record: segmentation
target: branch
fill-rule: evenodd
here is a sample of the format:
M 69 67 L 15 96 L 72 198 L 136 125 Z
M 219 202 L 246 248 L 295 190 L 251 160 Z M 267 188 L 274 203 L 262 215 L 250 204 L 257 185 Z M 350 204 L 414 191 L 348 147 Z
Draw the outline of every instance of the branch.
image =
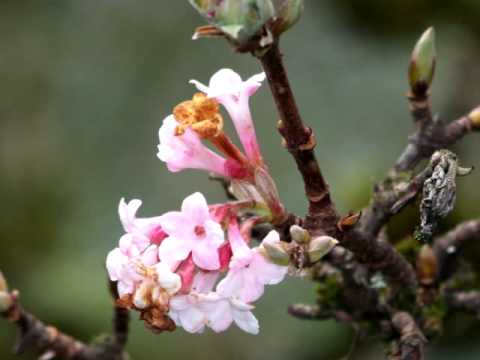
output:
M 306 195 L 309 202 L 309 210 L 303 226 L 314 235 L 326 234 L 335 237 L 342 242 L 342 246 L 353 252 L 359 261 L 371 269 L 384 272 L 388 277 L 410 288 L 416 285 L 415 274 L 410 264 L 389 244 L 385 242 L 377 242 L 375 237 L 367 236 L 354 229 L 346 232 L 340 231 L 337 227 L 340 217 L 331 198 L 329 188 L 322 174 L 314 153 L 315 139 L 312 130 L 303 123 L 290 85 L 277 42 L 275 42 L 268 51 L 259 57 L 266 74 L 281 120 L 279 126 L 279 130 L 285 141 L 286 147 L 295 160 L 304 182 Z
M 328 185 L 322 174 L 314 152 L 314 148 L 316 144 L 314 135 L 311 129 L 304 124 L 302 120 L 290 85 L 277 42 L 275 42 L 267 52 L 259 57 L 266 74 L 281 119 L 279 123 L 279 130 L 285 142 L 286 147 L 294 159 L 303 179 L 306 194 L 309 204 L 309 208 L 305 226 L 309 230 L 313 229 L 317 231 L 322 228 L 325 233 L 330 232 L 338 220 L 338 215 L 331 197 Z
M 462 310 L 466 310 L 472 312 L 476 314 L 479 319 L 480 317 L 480 291 L 469 291 L 467 292 L 460 292 L 454 293 L 447 297 L 449 304 L 453 307 Z
M 467 242 L 480 239 L 480 219 L 478 220 L 473 220 L 462 223 L 458 225 L 452 230 L 434 240 L 433 250 L 438 260 L 439 268 L 439 277 L 442 281 L 447 279 L 456 271 L 456 261 L 463 248 Z
M 127 340 L 129 316 L 127 310 L 121 308 L 115 305 L 114 309 L 113 334 L 112 338 L 107 338 L 96 344 L 88 345 L 62 332 L 53 326 L 47 325 L 23 308 L 19 300 L 19 292 L 15 290 L 10 292 L 5 288 L 0 290 L 0 299 L 2 304 L 0 315 L 16 326 L 19 332 L 17 343 L 14 349 L 15 354 L 23 353 L 30 348 L 37 350 L 43 358 L 49 359 L 53 358 L 79 360 L 126 360 L 127 356 L 124 350 Z
M 476 108 L 468 115 L 458 119 L 446 125 L 438 121 L 429 121 L 426 115 L 420 116 L 418 111 L 413 112 L 414 119 L 422 124 L 428 124 L 419 127 L 414 135 L 410 137 L 410 141 L 387 177 L 375 187 L 373 200 L 369 206 L 362 211 L 361 228 L 368 236 L 376 236 L 380 230 L 388 221 L 390 217 L 398 213 L 404 206 L 413 201 L 424 182 L 431 173 L 432 168 L 428 168 L 411 180 L 410 185 L 406 185 L 405 172 L 412 171 L 416 164 L 422 160 L 429 157 L 436 151 L 449 146 L 460 140 L 468 133 L 479 130 L 478 120 L 480 108 Z M 410 188 L 404 189 L 405 185 Z
M 420 330 L 412 316 L 406 312 L 396 312 L 392 318 L 392 325 L 400 337 L 398 340 L 393 343 L 393 347 L 391 352 L 389 355 L 389 360 L 420 360 L 424 359 L 424 346 L 427 341 L 421 330 Z

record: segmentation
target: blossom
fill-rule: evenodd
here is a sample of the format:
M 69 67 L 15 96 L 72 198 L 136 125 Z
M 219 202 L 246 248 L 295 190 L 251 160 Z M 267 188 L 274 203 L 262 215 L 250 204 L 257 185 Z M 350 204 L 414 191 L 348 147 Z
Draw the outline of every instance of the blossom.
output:
M 260 151 L 249 106 L 249 97 L 253 95 L 258 89 L 265 78 L 265 73 L 260 73 L 255 75 L 244 81 L 241 78 L 237 73 L 230 69 L 221 69 L 212 76 L 207 86 L 195 80 L 190 80 L 190 83 L 194 84 L 198 89 L 206 94 L 209 98 L 214 98 L 224 106 L 231 117 L 243 147 L 248 158 L 253 162 L 258 164 L 262 163 Z
M 118 209 L 119 216 L 124 229 L 129 237 L 130 244 L 137 246 L 141 252 L 151 243 L 159 245 L 166 236 L 159 222 L 159 217 L 143 218 L 137 218 L 136 214 L 142 204 L 142 200 L 134 199 L 127 203 L 123 197 L 120 201 Z
M 214 272 L 201 272 L 195 276 L 191 294 L 174 296 L 170 301 L 170 310 L 169 315 L 176 324 L 191 333 L 200 333 L 204 331 L 205 327 L 209 327 L 216 332 L 221 332 L 227 330 L 234 321 L 242 330 L 253 334 L 257 334 L 259 330 L 259 325 L 257 320 L 251 311 L 254 307 L 237 299 L 223 297 L 219 294 L 211 291 L 218 277 L 218 273 Z
M 117 286 L 119 297 L 129 294 L 133 294 L 137 286 L 144 278 L 138 270 L 140 266 L 152 266 L 158 262 L 158 247 L 155 245 L 151 245 L 142 253 L 139 252 L 135 254 L 126 253 L 120 248 L 113 249 L 108 255 L 106 261 L 106 265 L 110 280 L 113 281 L 117 281 Z
M 199 268 L 207 270 L 215 270 L 220 267 L 219 248 L 224 243 L 224 233 L 220 224 L 212 219 L 210 215 L 208 206 L 204 197 L 201 193 L 197 192 L 184 199 L 180 212 L 176 211 L 169 212 L 161 216 L 160 221 L 162 227 L 168 236 L 161 244 L 159 250 L 160 259 L 171 265 L 177 262 L 186 259 L 191 252 L 193 261 Z
M 168 168 L 172 172 L 178 172 L 188 168 L 193 169 L 200 169 L 212 172 L 225 177 L 229 177 L 227 160 L 211 150 L 206 146 L 202 142 L 199 135 L 189 127 L 185 128 L 182 134 L 177 134 L 176 129 L 179 124 L 172 114 L 164 120 L 159 132 L 158 158 L 166 163 Z
M 287 266 L 281 266 L 270 262 L 264 254 L 260 246 L 253 249 L 249 248 L 239 231 L 238 224 L 235 222 L 229 226 L 229 239 L 233 252 L 233 257 L 230 263 L 228 275 L 217 285 L 217 292 L 227 297 L 232 297 L 248 303 L 258 300 L 263 294 L 265 285 L 270 285 L 277 284 L 283 280 L 288 270 Z M 279 234 L 273 230 L 265 237 L 264 242 L 279 241 Z

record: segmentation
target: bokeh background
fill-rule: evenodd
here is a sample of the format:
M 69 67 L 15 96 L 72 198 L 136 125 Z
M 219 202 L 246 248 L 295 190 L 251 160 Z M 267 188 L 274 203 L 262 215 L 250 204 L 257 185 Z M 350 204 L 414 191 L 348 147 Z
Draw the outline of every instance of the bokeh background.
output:
M 252 56 L 235 54 L 223 41 L 190 41 L 194 27 L 204 23 L 186 1 L 142 0 L 0 0 L 0 267 L 14 287 L 20 288 L 24 305 L 43 319 L 87 341 L 109 330 L 111 311 L 103 260 L 122 232 L 116 213 L 120 197 L 144 199 L 143 215 L 149 216 L 178 208 L 183 197 L 195 191 L 203 191 L 211 202 L 223 201 L 223 192 L 202 173 L 188 171 L 172 176 L 156 157 L 157 132 L 161 122 L 175 104 L 190 97 L 194 89 L 186 82 L 192 77 L 205 82 L 220 67 L 231 67 L 246 77 L 261 70 Z M 306 11 L 300 23 L 283 38 L 285 58 L 303 116 L 316 131 L 318 142 L 317 152 L 341 212 L 359 208 L 367 203 L 373 183 L 381 178 L 401 150 L 412 127 L 404 94 L 407 88 L 406 73 L 409 54 L 416 39 L 427 26 L 435 25 L 438 36 L 439 65 L 433 92 L 434 109 L 446 120 L 454 119 L 480 103 L 480 2 L 476 0 L 389 0 L 306 0 Z M 341 359 L 348 353 L 354 334 L 347 326 L 333 322 L 302 322 L 285 314 L 289 303 L 314 301 L 314 286 L 306 280 L 291 279 L 279 286 L 269 288 L 256 310 L 263 331 L 253 338 L 234 328 L 223 334 L 190 335 L 182 331 L 156 336 L 147 331 L 140 322 L 134 320 L 128 349 L 134 359 Z M 266 86 L 251 101 L 262 149 L 288 208 L 302 214 L 305 210 L 302 186 L 289 155 L 281 147 L 274 126 L 278 117 Z M 476 359 L 480 358 L 479 325 L 465 318 L 449 321 L 444 336 L 433 345 L 429 359 Z M 480 215 L 479 174 L 460 179 L 457 210 L 445 222 L 445 226 Z M 472 135 L 456 148 L 464 164 L 480 166 L 479 137 Z M 9 360 L 14 337 L 14 328 L 0 321 L 0 359 Z M 375 339 L 359 345 L 351 359 L 382 359 L 382 349 Z M 402 226 L 398 238 L 413 231 L 413 217 Z

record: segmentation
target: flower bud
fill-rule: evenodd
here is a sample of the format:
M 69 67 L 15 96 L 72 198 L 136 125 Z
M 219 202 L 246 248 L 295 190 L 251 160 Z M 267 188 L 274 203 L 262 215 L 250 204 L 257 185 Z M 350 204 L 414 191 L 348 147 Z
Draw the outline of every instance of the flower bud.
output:
M 290 235 L 293 241 L 294 241 L 298 244 L 304 244 L 309 242 L 310 240 L 310 235 L 308 231 L 297 225 L 292 225 L 289 230 L 290 231 Z
M 337 239 L 327 236 L 322 236 L 312 239 L 308 248 L 308 254 L 309 258 L 312 263 L 319 261 L 322 257 L 329 253 L 338 243 Z
M 411 91 L 415 94 L 428 90 L 433 80 L 435 70 L 436 62 L 435 33 L 434 28 L 432 27 L 425 31 L 416 44 L 412 53 L 409 70 L 409 80 Z
M 277 188 L 275 183 L 268 172 L 262 167 L 257 167 L 254 174 L 255 184 L 256 188 L 268 206 L 274 218 L 273 221 L 278 220 L 283 220 L 285 213 L 285 209 L 281 203 Z
M 189 0 L 192 6 L 196 8 L 208 21 L 237 43 L 241 44 L 246 42 L 260 30 L 275 14 L 273 5 L 271 0 L 225 0 L 221 1 L 215 0 Z
M 471 120 L 473 127 L 476 130 L 480 130 L 480 107 L 478 107 L 472 111 L 468 116 Z
M 289 265 L 290 257 L 288 250 L 287 251 L 288 244 L 280 241 L 268 242 L 264 241 L 262 244 L 263 249 L 265 250 L 266 256 L 270 259 L 272 263 L 279 265 L 285 266 Z
M 273 0 L 276 16 L 280 21 L 279 25 L 276 29 L 277 34 L 284 32 L 293 26 L 298 21 L 302 14 L 304 9 L 304 4 L 303 0 Z
M 427 245 L 423 245 L 418 254 L 416 264 L 417 275 L 419 280 L 422 285 L 432 285 L 436 281 L 438 269 L 438 262 L 436 257 L 433 251 L 431 246 Z

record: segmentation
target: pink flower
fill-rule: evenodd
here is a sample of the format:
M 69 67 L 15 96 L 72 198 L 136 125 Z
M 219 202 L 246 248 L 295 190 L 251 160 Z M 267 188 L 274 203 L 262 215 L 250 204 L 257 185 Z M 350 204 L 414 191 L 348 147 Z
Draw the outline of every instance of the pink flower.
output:
M 281 266 L 271 263 L 264 255 L 260 247 L 250 249 L 241 235 L 237 223 L 235 222 L 229 226 L 229 240 L 232 247 L 233 257 L 230 263 L 230 269 L 226 277 L 217 285 L 217 292 L 226 297 L 232 297 L 244 302 L 249 303 L 256 301 L 263 295 L 265 285 L 270 285 L 277 284 L 283 280 L 288 270 L 287 266 Z M 271 231 L 263 241 L 266 242 L 279 241 L 279 234 L 275 231 Z
M 242 81 L 241 77 L 231 69 L 221 69 L 212 76 L 208 86 L 205 85 L 195 80 L 191 80 L 190 83 L 194 84 L 199 90 L 207 94 L 208 97 L 214 98 L 222 104 L 228 112 L 233 122 L 247 156 L 254 163 L 261 164 L 262 160 L 249 106 L 249 97 L 254 94 L 261 85 L 265 78 L 265 74 L 261 73 L 250 77 L 247 81 Z
M 229 177 L 227 160 L 214 152 L 203 144 L 198 134 L 190 128 L 186 128 L 184 134 L 177 136 L 175 132 L 178 124 L 172 114 L 164 120 L 159 132 L 158 158 L 166 163 L 168 168 L 172 172 L 178 172 L 185 169 L 200 169 L 212 172 L 225 177 Z
M 106 261 L 106 265 L 110 280 L 118 282 L 117 287 L 120 298 L 121 297 L 127 294 L 133 294 L 137 286 L 144 278 L 139 271 L 139 266 L 152 266 L 158 262 L 158 247 L 155 245 L 150 245 L 142 254 L 138 253 L 124 253 L 121 248 L 116 248 L 109 253 Z M 129 246 L 128 251 L 132 250 Z
M 125 230 L 131 237 L 132 244 L 138 247 L 142 251 L 151 243 L 159 245 L 166 236 L 159 222 L 160 217 L 142 218 L 137 218 L 136 214 L 142 204 L 142 200 L 134 199 L 127 203 L 125 201 L 123 197 L 120 201 L 118 210 L 120 219 Z
M 176 324 L 191 333 L 202 333 L 207 325 L 209 327 L 216 332 L 220 332 L 224 331 L 234 322 L 243 330 L 253 334 L 257 334 L 259 330 L 258 322 L 251 311 L 255 307 L 244 303 L 236 299 L 229 299 L 211 291 L 218 277 L 218 272 L 200 272 L 195 277 L 191 294 L 175 296 L 170 300 L 170 310 L 169 315 Z
M 213 220 L 210 215 L 207 203 L 203 195 L 197 192 L 184 199 L 180 212 L 169 212 L 161 216 L 160 223 L 165 232 L 169 235 L 161 244 L 159 250 L 160 259 L 168 264 L 172 265 L 179 261 L 185 260 L 191 252 L 193 261 L 200 269 L 211 270 L 216 270 L 220 268 L 219 248 L 224 242 L 224 233 L 220 224 Z

